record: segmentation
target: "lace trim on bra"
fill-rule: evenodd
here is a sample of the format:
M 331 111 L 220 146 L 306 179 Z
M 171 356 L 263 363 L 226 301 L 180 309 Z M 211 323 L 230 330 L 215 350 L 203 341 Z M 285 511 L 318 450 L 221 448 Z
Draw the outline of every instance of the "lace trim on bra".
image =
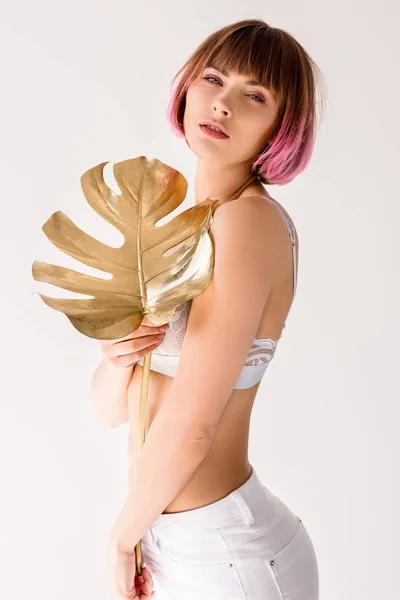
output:
M 244 366 L 257 366 L 261 364 L 269 363 L 272 359 L 275 353 L 278 341 L 272 338 L 255 338 L 250 350 Z
M 182 347 L 187 325 L 192 300 L 188 300 L 177 307 L 168 323 L 169 328 L 165 333 L 163 340 L 153 352 L 154 353 L 165 356 L 179 356 Z

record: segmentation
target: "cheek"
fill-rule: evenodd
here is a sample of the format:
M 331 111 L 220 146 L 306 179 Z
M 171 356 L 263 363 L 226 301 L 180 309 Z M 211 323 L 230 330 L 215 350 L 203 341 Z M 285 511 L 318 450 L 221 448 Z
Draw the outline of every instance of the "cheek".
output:
M 188 118 L 189 117 L 195 112 L 197 103 L 196 96 L 196 94 L 191 86 L 187 92 L 186 97 L 185 109 L 184 118 Z
M 236 144 L 234 150 L 235 154 L 243 160 L 247 160 L 250 159 L 260 152 L 266 144 L 268 140 L 268 132 L 265 126 L 265 122 L 261 123 L 256 119 L 254 120 L 250 120 L 241 130 L 240 139 L 240 143 Z
M 271 125 L 269 121 L 264 118 L 253 117 L 248 124 L 247 131 L 248 133 L 247 138 L 249 146 L 254 150 L 258 152 L 260 148 L 264 146 L 268 141 L 270 134 Z
M 207 118 L 210 112 L 206 105 L 204 101 L 204 97 L 192 85 L 189 89 L 186 95 L 186 101 L 184 115 L 184 126 L 193 130 L 196 128 L 198 122 L 202 119 Z
M 242 133 L 243 143 L 246 148 L 251 151 L 257 148 L 261 145 L 263 140 L 266 136 L 265 123 L 264 124 L 255 118 L 249 119 L 247 123 L 243 125 Z
M 189 88 L 187 93 L 186 98 L 187 103 L 189 103 L 194 106 L 198 106 L 205 102 L 205 95 L 200 88 L 197 83 L 193 83 Z

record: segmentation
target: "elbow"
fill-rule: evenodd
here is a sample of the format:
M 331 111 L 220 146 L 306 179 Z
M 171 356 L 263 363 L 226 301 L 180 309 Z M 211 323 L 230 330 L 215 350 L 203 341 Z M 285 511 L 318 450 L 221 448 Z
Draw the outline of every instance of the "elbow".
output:
M 190 443 L 196 444 L 209 443 L 211 440 L 212 436 L 210 432 L 203 430 L 196 430 L 189 434 L 189 439 Z
M 183 446 L 189 449 L 193 447 L 193 450 L 198 449 L 201 453 L 203 448 L 208 448 L 212 441 L 213 436 L 211 428 L 199 426 L 199 423 L 189 422 L 185 419 L 179 419 L 175 416 L 172 416 L 172 424 L 169 418 L 167 423 L 159 421 L 160 431 L 160 436 L 165 438 L 165 432 L 168 432 L 168 437 L 172 444 Z
M 126 422 L 127 419 L 118 419 L 112 418 L 108 415 L 103 415 L 101 412 L 100 414 L 97 410 L 97 415 L 100 421 L 107 426 L 111 428 L 115 428 L 122 424 Z
M 178 420 L 175 415 L 175 411 L 173 416 L 175 428 L 178 428 L 186 442 L 195 446 L 206 446 L 211 444 L 217 430 L 217 426 L 211 423 L 209 419 L 200 419 L 196 417 L 185 415 L 182 411 Z
M 119 420 L 111 420 L 103 421 L 111 428 L 115 428 L 121 425 L 122 425 L 128 421 L 128 419 L 121 419 Z
M 106 424 L 111 428 L 115 428 L 127 422 L 128 419 L 121 419 L 117 420 L 110 420 L 106 421 Z
M 189 444 L 195 447 L 208 447 L 212 442 L 213 436 L 214 438 L 215 428 L 207 427 L 192 426 L 186 429 L 186 438 Z
M 101 408 L 96 402 L 95 397 L 92 397 L 93 403 L 94 408 L 98 418 L 102 422 L 106 425 L 111 428 L 115 428 L 127 422 L 129 419 L 128 415 L 126 411 L 121 412 L 101 410 Z

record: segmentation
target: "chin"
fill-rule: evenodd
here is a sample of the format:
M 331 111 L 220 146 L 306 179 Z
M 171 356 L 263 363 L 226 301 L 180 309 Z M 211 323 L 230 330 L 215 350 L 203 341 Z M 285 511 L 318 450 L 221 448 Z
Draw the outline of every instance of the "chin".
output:
M 226 156 L 226 152 L 223 148 L 221 143 L 220 147 L 218 144 L 218 140 L 214 140 L 211 138 L 205 138 L 201 131 L 199 135 L 193 135 L 188 138 L 189 147 L 198 157 L 203 159 L 209 157 L 211 158 L 217 156 Z

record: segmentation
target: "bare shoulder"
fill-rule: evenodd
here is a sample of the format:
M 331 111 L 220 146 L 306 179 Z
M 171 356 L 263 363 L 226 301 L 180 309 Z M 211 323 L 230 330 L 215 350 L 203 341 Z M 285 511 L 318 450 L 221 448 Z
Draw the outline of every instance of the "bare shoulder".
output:
M 282 279 L 282 266 L 285 262 L 288 249 L 288 232 L 282 217 L 272 205 L 259 195 L 252 195 L 221 204 L 216 210 L 209 231 L 214 244 L 216 256 L 216 264 L 224 265 L 231 273 L 233 269 L 262 269 L 257 276 L 269 281 L 272 288 Z
M 258 232 L 264 242 L 260 243 L 269 250 L 272 246 L 276 252 L 278 247 L 287 248 L 287 244 L 288 232 L 287 227 L 277 207 L 281 210 L 283 214 L 290 223 L 293 229 L 297 241 L 297 232 L 291 217 L 281 204 L 269 196 L 273 203 L 269 202 L 265 194 L 259 193 L 254 193 L 250 195 L 242 196 L 235 200 L 226 202 L 222 204 L 215 211 L 213 223 L 210 230 L 213 235 L 219 232 L 223 233 L 224 229 L 234 228 L 235 224 L 243 231 L 243 235 L 254 235 Z
M 268 207 L 267 210 L 271 216 L 270 219 L 274 219 L 277 224 L 278 220 L 282 221 L 282 219 L 278 212 L 277 208 L 281 211 L 287 220 L 290 224 L 293 230 L 297 248 L 299 244 L 299 240 L 297 230 L 293 220 L 291 216 L 285 208 L 274 198 L 266 192 L 260 192 L 252 195 L 239 197 L 239 200 L 246 201 L 250 200 L 250 198 L 258 198 L 258 201 L 262 202 Z M 268 201 L 268 197 L 272 202 L 272 203 Z M 276 212 L 276 217 L 272 216 Z
M 260 235 L 260 241 L 264 240 L 266 248 L 268 244 L 267 236 L 264 235 L 267 230 L 273 230 L 274 212 L 274 208 L 263 198 L 259 194 L 246 197 L 242 197 L 235 200 L 224 202 L 215 211 L 210 229 L 213 236 L 219 236 L 233 242 L 233 233 L 240 238 Z

